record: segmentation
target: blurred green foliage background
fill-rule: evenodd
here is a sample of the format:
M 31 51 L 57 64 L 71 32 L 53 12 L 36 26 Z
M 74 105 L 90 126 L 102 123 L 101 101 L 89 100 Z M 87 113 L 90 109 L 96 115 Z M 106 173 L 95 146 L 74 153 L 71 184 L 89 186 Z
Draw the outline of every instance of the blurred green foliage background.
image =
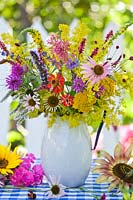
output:
M 122 0 L 124 1 L 112 0 L 109 1 L 105 0 L 8 0 L 0 0 L 0 15 L 4 16 L 10 23 L 16 33 L 32 24 L 32 21 L 35 16 L 40 16 L 42 20 L 44 26 L 48 32 L 56 31 L 59 23 L 65 23 L 70 24 L 74 18 L 80 19 L 88 24 L 93 30 L 98 29 L 98 31 L 103 30 L 106 25 L 111 19 L 120 25 L 124 24 L 129 21 L 133 18 L 133 7 L 132 0 Z
M 122 0 L 124 1 L 112 0 L 109 1 L 105 0 L 0 0 L 0 15 L 4 17 L 10 24 L 14 31 L 15 36 L 19 34 L 22 29 L 26 28 L 32 25 L 34 18 L 40 16 L 42 24 L 48 32 L 56 32 L 58 29 L 58 24 L 63 23 L 70 24 L 75 18 L 79 19 L 84 22 L 89 26 L 92 31 L 90 36 L 92 40 L 97 37 L 102 37 L 103 31 L 109 22 L 112 21 L 121 26 L 128 22 L 133 21 L 133 4 L 132 0 Z M 125 40 L 125 51 L 127 55 L 132 55 L 133 49 L 133 43 L 130 41 L 133 41 L 133 28 L 128 30 L 124 36 Z M 133 123 L 133 98 L 129 98 L 126 115 L 123 122 L 126 123 Z M 17 138 L 21 137 L 18 133 Z
M 97 36 L 101 37 L 104 29 L 110 21 L 113 21 L 120 26 L 124 25 L 125 23 L 133 21 L 133 4 L 132 0 L 125 0 L 121 1 L 117 0 L 109 0 L 111 1 L 103 0 L 0 0 L 0 15 L 4 17 L 10 24 L 14 31 L 14 34 L 17 35 L 23 29 L 28 27 L 32 25 L 33 19 L 38 16 L 41 18 L 42 24 L 48 32 L 54 32 L 58 30 L 58 24 L 63 23 L 70 24 L 74 18 L 79 19 L 84 22 L 90 27 L 91 31 L 91 40 Z M 130 55 L 129 52 L 133 52 L 133 44 L 130 42 L 133 38 L 133 31 L 127 31 L 125 35 L 125 43 L 128 48 L 126 49 L 126 53 Z

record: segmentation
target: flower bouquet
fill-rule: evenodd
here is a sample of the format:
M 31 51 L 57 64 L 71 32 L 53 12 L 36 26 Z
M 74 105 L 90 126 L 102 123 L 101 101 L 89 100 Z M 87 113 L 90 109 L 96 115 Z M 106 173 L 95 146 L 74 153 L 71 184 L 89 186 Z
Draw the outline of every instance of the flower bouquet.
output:
M 96 122 L 100 122 L 103 120 L 108 127 L 111 125 L 117 125 L 119 121 L 118 116 L 119 115 L 123 114 L 124 97 L 123 92 L 127 91 L 131 93 L 133 86 L 132 75 L 130 71 L 126 69 L 126 61 L 133 60 L 133 57 L 127 58 L 125 54 L 121 54 L 117 59 L 112 61 L 112 58 L 109 52 L 114 40 L 120 35 L 124 33 L 130 24 L 127 24 L 115 33 L 111 30 L 104 39 L 97 40 L 89 42 L 88 38 L 91 33 L 87 26 L 80 22 L 70 37 L 69 25 L 59 24 L 59 33 L 52 33 L 45 43 L 43 41 L 39 32 L 33 29 L 27 29 L 22 32 L 27 32 L 32 36 L 33 40 L 31 43 L 25 43 L 7 33 L 2 33 L 0 44 L 1 54 L 3 58 L 0 62 L 0 64 L 9 63 L 11 67 L 11 71 L 6 80 L 6 85 L 9 91 L 2 101 L 6 99 L 8 96 L 12 96 L 13 101 L 17 101 L 16 106 L 11 112 L 17 122 L 20 123 L 28 117 L 29 118 L 38 117 L 42 112 L 45 116 L 49 115 L 49 125 L 51 127 L 58 115 L 63 120 L 68 120 L 70 127 L 78 126 L 81 121 L 93 126 Z M 115 102 L 116 97 L 119 97 L 119 104 Z M 119 51 L 119 46 L 116 46 L 116 51 Z
M 1 54 L 3 58 L 0 62 L 0 64 L 7 63 L 11 65 L 11 72 L 6 78 L 6 85 L 9 91 L 5 97 L 0 101 L 4 101 L 8 96 L 12 96 L 12 98 L 16 103 L 11 112 L 18 124 L 21 123 L 27 118 L 31 118 L 38 117 L 41 113 L 48 117 L 48 126 L 52 128 L 59 118 L 63 122 L 68 123 L 72 131 L 74 127 L 79 127 L 83 123 L 93 127 L 95 127 L 100 123 L 98 134 L 98 136 L 104 122 L 107 127 L 111 125 L 117 126 L 120 123 L 119 116 L 124 114 L 125 98 L 127 94 L 133 95 L 133 74 L 126 66 L 126 62 L 133 60 L 133 56 L 128 57 L 124 54 L 120 54 L 118 58 L 114 59 L 114 55 L 119 50 L 119 46 L 116 45 L 114 54 L 110 56 L 110 50 L 114 40 L 126 31 L 131 24 L 127 24 L 115 33 L 111 29 L 104 39 L 101 39 L 90 41 L 89 38 L 91 31 L 85 24 L 79 23 L 71 34 L 70 33 L 69 25 L 59 24 L 59 33 L 52 33 L 44 43 L 40 34 L 37 30 L 29 28 L 24 30 L 21 34 L 28 32 L 32 38 L 32 42 L 28 43 L 22 42 L 18 39 L 7 33 L 2 34 L 0 44 Z M 56 161 L 55 153 L 57 149 L 61 149 L 63 147 L 57 145 L 53 151 Z M 80 156 L 75 154 L 73 158 L 79 159 Z M 101 161 L 103 163 L 110 162 L 110 157 L 106 155 L 109 159 L 105 162 Z M 58 131 L 60 125 L 56 127 Z M 56 139 L 51 144 L 55 144 Z M 59 145 L 63 144 L 59 140 Z M 81 164 L 81 159 L 77 161 Z M 73 168 L 68 165 L 69 169 Z M 116 98 L 119 100 L 116 102 Z M 110 163 L 115 163 L 114 161 Z

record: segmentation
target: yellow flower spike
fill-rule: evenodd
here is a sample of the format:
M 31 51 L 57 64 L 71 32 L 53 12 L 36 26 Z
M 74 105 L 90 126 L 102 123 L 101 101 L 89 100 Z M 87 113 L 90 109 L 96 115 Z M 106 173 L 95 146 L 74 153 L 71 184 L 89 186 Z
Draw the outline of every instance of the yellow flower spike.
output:
M 64 24 L 59 24 L 59 29 L 61 32 L 61 39 L 65 41 L 69 40 L 69 33 L 70 29 L 68 25 Z
M 85 39 L 86 37 L 90 31 L 90 29 L 83 23 L 79 23 L 79 25 L 75 27 L 75 28 L 72 34 L 73 34 L 71 38 L 72 43 L 70 47 L 70 50 L 72 53 L 73 51 L 76 56 L 78 53 L 78 48 L 84 37 Z

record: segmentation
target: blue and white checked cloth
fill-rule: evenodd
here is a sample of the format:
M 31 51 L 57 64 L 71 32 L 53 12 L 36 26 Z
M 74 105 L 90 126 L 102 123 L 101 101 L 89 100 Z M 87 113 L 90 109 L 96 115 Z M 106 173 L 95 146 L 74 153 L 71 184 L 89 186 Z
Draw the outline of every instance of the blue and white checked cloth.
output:
M 84 200 L 96 200 L 96 199 L 100 200 L 101 195 L 102 195 L 104 192 L 106 196 L 106 200 L 122 200 L 123 198 L 123 196 L 120 192 L 119 194 L 116 189 L 115 189 L 110 192 L 107 191 L 108 187 L 108 184 L 96 184 L 96 179 L 98 176 L 98 174 L 94 174 L 90 171 L 89 175 L 84 185 L 82 186 L 83 190 L 76 188 L 77 189 L 73 188 L 67 189 L 65 190 L 66 194 L 66 195 L 60 198 L 60 200 L 73 200 L 77 199 Z M 27 195 L 28 193 L 28 191 L 23 188 L 21 189 L 17 189 L 14 187 L 13 189 L 1 188 L 0 189 L 0 199 L 3 200 L 20 200 L 22 199 L 29 200 Z M 46 192 L 47 190 L 48 192 L 49 187 L 48 183 L 44 180 L 43 184 L 37 186 L 36 188 L 41 190 L 38 190 L 32 191 L 36 193 L 36 199 L 44 200 L 47 199 Z M 94 164 L 94 162 L 93 161 L 92 164 L 92 168 Z M 37 162 L 40 162 L 40 160 L 37 160 Z M 31 186 L 29 189 L 29 190 L 31 189 L 32 190 Z

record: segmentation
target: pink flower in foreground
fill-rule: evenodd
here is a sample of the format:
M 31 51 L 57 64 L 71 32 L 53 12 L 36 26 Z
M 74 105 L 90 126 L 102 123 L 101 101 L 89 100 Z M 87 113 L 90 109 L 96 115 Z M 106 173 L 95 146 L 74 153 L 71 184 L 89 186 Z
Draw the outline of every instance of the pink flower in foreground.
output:
M 26 187 L 36 185 L 41 184 L 43 179 L 44 173 L 44 171 L 41 164 L 36 165 L 34 164 L 35 158 L 34 154 L 25 154 L 27 155 L 23 158 L 23 162 L 22 162 L 19 167 L 14 170 L 14 174 L 12 176 L 11 174 L 10 180 L 12 185 L 17 186 L 22 186 Z
M 88 61 L 90 62 L 87 63 L 82 65 L 81 67 L 83 71 L 81 73 L 83 74 L 83 78 L 88 79 L 86 78 L 90 79 L 87 81 L 91 82 L 92 85 L 101 80 L 102 79 L 104 79 L 107 75 L 111 74 L 112 70 L 111 64 L 108 62 L 106 62 L 102 64 L 98 64 L 90 57 L 88 57 Z
M 23 167 L 19 167 L 14 170 L 14 174 L 11 176 L 10 180 L 12 185 L 19 186 L 23 186 L 27 187 L 28 186 L 33 185 L 34 181 L 34 177 L 32 172 L 28 170 Z
M 34 166 L 33 166 L 32 170 L 34 178 L 34 184 L 32 185 L 37 185 L 42 183 L 43 178 L 44 174 L 44 171 L 41 165 L 39 164 Z

